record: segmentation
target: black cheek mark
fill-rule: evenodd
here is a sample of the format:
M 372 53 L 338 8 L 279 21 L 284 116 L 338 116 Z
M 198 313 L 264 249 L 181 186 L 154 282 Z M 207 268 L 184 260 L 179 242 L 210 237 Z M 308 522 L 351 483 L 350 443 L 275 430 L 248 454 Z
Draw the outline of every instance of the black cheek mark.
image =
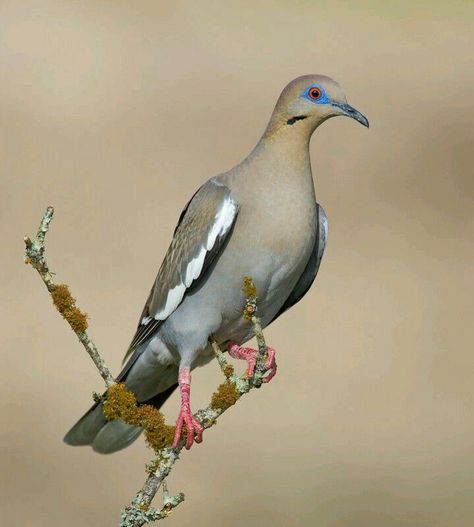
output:
M 307 116 L 301 115 L 300 116 L 296 116 L 291 118 L 287 120 L 287 125 L 292 125 L 296 123 L 298 121 L 303 120 L 307 118 Z

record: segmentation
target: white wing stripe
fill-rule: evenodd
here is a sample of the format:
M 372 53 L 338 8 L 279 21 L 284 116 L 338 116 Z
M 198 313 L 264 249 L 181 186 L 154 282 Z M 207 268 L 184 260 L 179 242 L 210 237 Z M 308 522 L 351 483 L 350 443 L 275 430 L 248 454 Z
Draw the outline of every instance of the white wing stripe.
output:
M 226 232 L 231 225 L 235 216 L 237 207 L 236 204 L 232 198 L 228 197 L 223 203 L 223 204 L 216 215 L 214 224 L 209 234 L 207 242 L 206 247 L 208 251 L 212 249 L 218 236 Z
M 165 307 L 156 314 L 154 318 L 157 320 L 164 320 L 177 308 L 181 301 L 183 297 L 186 290 L 185 285 L 181 283 L 176 286 L 168 292 Z
M 194 280 L 200 275 L 203 265 L 205 257 L 207 252 L 205 247 L 201 247 L 199 255 L 191 261 L 188 265 L 186 269 L 184 283 L 187 289 L 191 285 Z
M 183 281 L 168 292 L 164 308 L 157 313 L 154 318 L 157 320 L 164 320 L 178 307 L 182 300 L 186 291 L 191 285 L 200 275 L 203 267 L 206 254 L 213 248 L 218 237 L 226 233 L 232 224 L 237 210 L 237 206 L 235 202 L 231 197 L 227 197 L 216 215 L 205 244 L 200 250 L 198 255 L 189 262 L 186 268 Z M 144 317 L 142 324 L 148 324 Z

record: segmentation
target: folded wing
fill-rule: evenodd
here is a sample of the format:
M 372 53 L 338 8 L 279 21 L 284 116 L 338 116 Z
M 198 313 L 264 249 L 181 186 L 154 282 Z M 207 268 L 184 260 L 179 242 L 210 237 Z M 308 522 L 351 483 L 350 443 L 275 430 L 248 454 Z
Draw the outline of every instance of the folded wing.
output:
M 191 287 L 196 285 L 219 253 L 237 218 L 238 206 L 232 197 L 229 188 L 214 177 L 201 187 L 186 206 L 182 213 L 172 241 L 161 266 L 142 313 L 136 333 L 125 356 L 125 360 L 143 343 L 152 337 L 163 321 L 167 319 L 180 304 Z M 119 378 L 123 378 L 126 372 L 122 372 Z

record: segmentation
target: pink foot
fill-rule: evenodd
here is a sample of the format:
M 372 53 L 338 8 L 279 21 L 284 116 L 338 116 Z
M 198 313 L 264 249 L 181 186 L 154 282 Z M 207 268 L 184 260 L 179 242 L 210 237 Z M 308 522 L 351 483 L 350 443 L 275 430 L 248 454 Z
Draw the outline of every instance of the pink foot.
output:
M 241 347 L 233 343 L 229 343 L 227 347 L 230 356 L 237 359 L 242 359 L 247 361 L 247 377 L 250 378 L 254 375 L 255 367 L 259 351 L 251 348 Z M 263 378 L 262 382 L 267 383 L 275 376 L 277 370 L 277 366 L 275 358 L 275 351 L 273 348 L 267 347 L 267 359 L 265 365 L 266 370 L 268 371 L 268 375 Z
M 173 443 L 173 448 L 177 448 L 179 444 L 184 424 L 186 425 L 187 434 L 186 439 L 185 448 L 189 450 L 192 445 L 194 440 L 194 436 L 196 433 L 196 437 L 195 441 L 198 443 L 202 442 L 203 428 L 201 424 L 192 414 L 190 407 L 190 391 L 191 377 L 190 370 L 186 368 L 179 371 L 178 381 L 181 393 L 181 408 L 176 423 L 176 430 Z

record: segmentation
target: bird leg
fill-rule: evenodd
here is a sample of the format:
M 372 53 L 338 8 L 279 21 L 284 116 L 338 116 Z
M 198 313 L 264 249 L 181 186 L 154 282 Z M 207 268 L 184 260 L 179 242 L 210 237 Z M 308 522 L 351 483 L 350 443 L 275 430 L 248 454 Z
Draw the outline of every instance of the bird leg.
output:
M 242 359 L 247 361 L 247 377 L 249 378 L 253 377 L 257 360 L 260 351 L 250 348 L 242 347 L 234 343 L 230 342 L 227 347 L 227 350 L 230 356 L 237 359 Z M 267 346 L 267 359 L 265 365 L 266 370 L 269 372 L 262 380 L 262 382 L 267 383 L 275 376 L 277 370 L 277 366 L 275 358 L 275 350 Z
M 181 408 L 176 423 L 176 430 L 173 443 L 173 448 L 177 448 L 180 440 L 184 424 L 186 427 L 186 439 L 185 448 L 189 450 L 192 445 L 194 440 L 194 435 L 196 432 L 196 437 L 195 441 L 198 443 L 202 442 L 203 427 L 199 421 L 192 414 L 190 406 L 190 394 L 191 376 L 189 368 L 184 368 L 179 371 L 178 382 L 181 394 Z

